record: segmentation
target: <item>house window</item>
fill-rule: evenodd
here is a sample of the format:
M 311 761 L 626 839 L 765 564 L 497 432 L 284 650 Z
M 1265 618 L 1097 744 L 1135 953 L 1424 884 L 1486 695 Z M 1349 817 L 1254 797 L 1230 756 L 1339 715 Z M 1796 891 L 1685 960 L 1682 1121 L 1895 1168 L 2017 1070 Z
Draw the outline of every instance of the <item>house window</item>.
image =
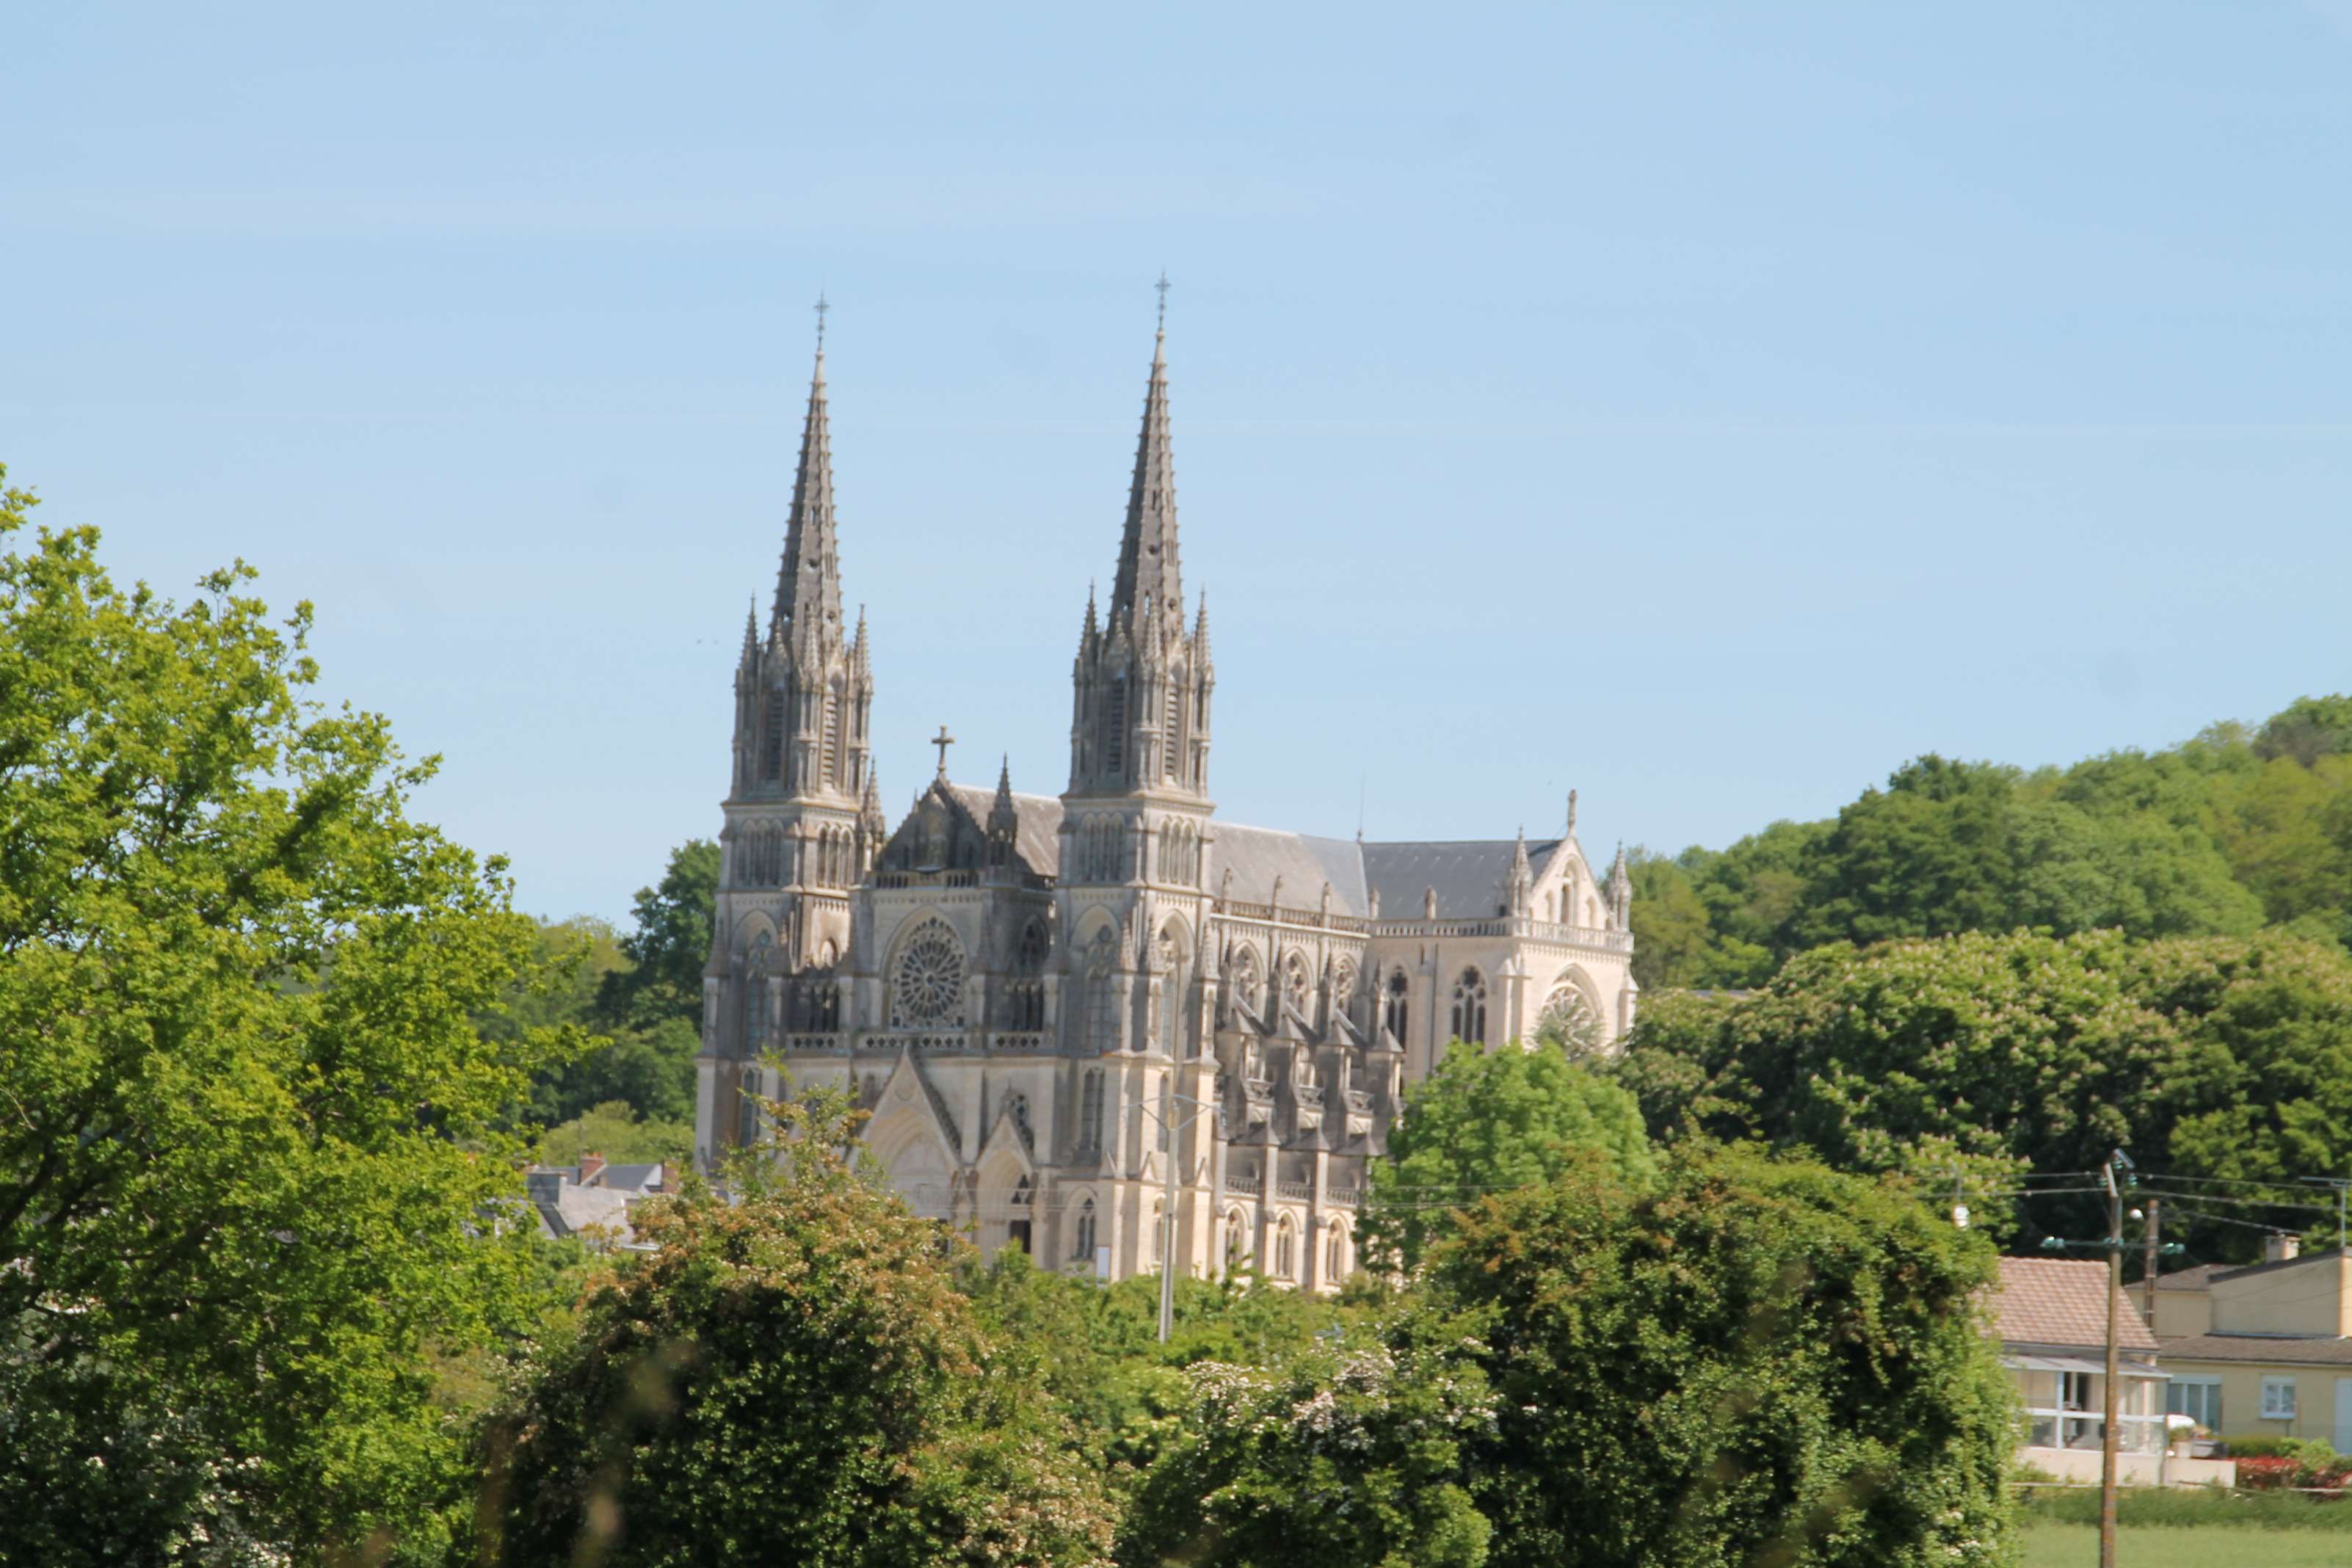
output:
M 2218 1432 L 2221 1429 L 2221 1384 L 2219 1376 L 2183 1376 L 2176 1374 L 2167 1388 L 2166 1405 L 2168 1414 L 2185 1415 L 2210 1431 Z
M 2060 1374 L 2060 1391 L 2059 1408 L 2071 1411 L 2081 1411 L 2091 1409 L 2091 1373 L 2080 1372 L 2064 1372 Z
M 2296 1381 L 2293 1376 L 2266 1376 L 2262 1379 L 2262 1399 L 2261 1418 L 2264 1420 L 2293 1420 L 2297 1416 Z
M 1080 1204 L 1076 1225 L 1076 1243 L 1073 1255 L 1074 1258 L 1091 1261 L 1096 1253 L 1096 1214 L 1094 1201 L 1087 1197 Z

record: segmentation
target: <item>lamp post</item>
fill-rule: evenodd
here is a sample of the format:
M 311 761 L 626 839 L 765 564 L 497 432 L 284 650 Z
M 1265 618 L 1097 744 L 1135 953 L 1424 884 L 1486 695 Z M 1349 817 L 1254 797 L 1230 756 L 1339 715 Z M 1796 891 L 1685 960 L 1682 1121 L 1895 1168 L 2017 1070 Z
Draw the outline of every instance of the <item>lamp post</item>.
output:
M 1169 1103 L 1193 1106 L 1192 1112 L 1172 1123 L 1154 1107 L 1139 1100 L 1133 1108 L 1139 1115 L 1147 1115 L 1160 1125 L 1166 1142 L 1163 1178 L 1158 1342 L 1165 1345 L 1172 1336 L 1178 1158 L 1177 1135 L 1216 1108 L 1215 1103 L 1163 1089 L 1163 1097 Z

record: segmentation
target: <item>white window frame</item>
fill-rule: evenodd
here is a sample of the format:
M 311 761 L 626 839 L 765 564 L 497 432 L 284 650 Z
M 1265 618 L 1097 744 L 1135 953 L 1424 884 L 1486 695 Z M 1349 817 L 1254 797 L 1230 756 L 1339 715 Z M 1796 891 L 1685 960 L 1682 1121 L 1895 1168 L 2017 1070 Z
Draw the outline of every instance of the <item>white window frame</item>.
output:
M 2297 1380 L 2292 1376 L 2264 1375 L 2262 1380 L 2261 1420 L 2294 1420 L 2298 1415 Z
M 2210 1374 L 2175 1374 L 2168 1386 L 2166 1401 L 2168 1414 L 2186 1415 L 2210 1431 L 2221 1432 L 2221 1396 L 2222 1378 Z M 2180 1396 L 2192 1391 L 2197 1394 L 2195 1409 L 2183 1408 L 2191 1402 Z

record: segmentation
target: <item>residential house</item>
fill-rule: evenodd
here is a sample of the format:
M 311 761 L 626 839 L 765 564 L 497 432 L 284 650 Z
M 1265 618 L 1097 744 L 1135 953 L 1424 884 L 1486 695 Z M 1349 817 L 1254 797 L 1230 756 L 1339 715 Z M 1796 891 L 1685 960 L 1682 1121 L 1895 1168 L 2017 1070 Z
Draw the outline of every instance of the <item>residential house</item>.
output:
M 596 1153 L 586 1153 L 576 1166 L 530 1166 L 526 1172 L 527 1193 L 539 1215 L 542 1236 L 559 1239 L 577 1237 L 598 1250 L 637 1247 L 629 1211 L 646 1198 L 667 1190 L 666 1166 L 661 1163 L 612 1164 Z
M 2266 1434 L 2329 1440 L 2340 1452 L 2352 1452 L 2352 1252 L 2338 1248 L 2304 1257 L 2292 1237 L 2272 1237 L 2265 1262 L 2244 1267 L 2206 1266 L 2159 1276 L 2156 1285 L 2154 1324 L 2161 1354 L 2171 1375 L 2166 1406 L 2219 1435 Z
M 2108 1268 L 2104 1261 L 2003 1257 L 1995 1312 L 2003 1361 L 2016 1381 L 2027 1422 L 2021 1463 L 2070 1480 L 2096 1480 L 2101 1471 L 2105 1383 L 2105 1347 L 2109 1310 Z M 2168 1373 L 2158 1366 L 2158 1342 L 2128 1302 L 2118 1313 L 2120 1478 L 2130 1484 L 2197 1484 L 2234 1479 L 2233 1464 L 2169 1455 L 2163 1389 Z

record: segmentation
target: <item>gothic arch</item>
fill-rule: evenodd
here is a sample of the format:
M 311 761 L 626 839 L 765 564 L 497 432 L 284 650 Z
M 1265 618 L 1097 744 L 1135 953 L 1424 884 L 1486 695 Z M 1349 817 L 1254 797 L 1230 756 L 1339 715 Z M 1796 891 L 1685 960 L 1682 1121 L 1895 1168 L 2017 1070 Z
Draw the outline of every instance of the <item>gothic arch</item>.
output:
M 1607 1042 L 1608 1027 L 1597 986 L 1582 968 L 1570 963 L 1555 977 L 1538 1016 L 1536 1032 L 1538 1041 L 1561 1049 L 1573 1059 L 1600 1050 Z
M 1352 1265 L 1352 1240 L 1349 1226 L 1344 1220 L 1335 1217 L 1328 1222 L 1322 1284 L 1336 1285 L 1345 1279 Z
M 1486 1039 L 1487 1017 L 1487 984 L 1482 971 L 1471 964 L 1459 973 L 1453 989 L 1451 1021 L 1454 1037 L 1470 1045 L 1483 1045 Z
M 1258 991 L 1263 980 L 1262 967 L 1255 947 L 1248 942 L 1243 942 L 1236 946 L 1227 962 L 1226 969 L 1228 994 L 1255 1014 L 1259 1010 Z

